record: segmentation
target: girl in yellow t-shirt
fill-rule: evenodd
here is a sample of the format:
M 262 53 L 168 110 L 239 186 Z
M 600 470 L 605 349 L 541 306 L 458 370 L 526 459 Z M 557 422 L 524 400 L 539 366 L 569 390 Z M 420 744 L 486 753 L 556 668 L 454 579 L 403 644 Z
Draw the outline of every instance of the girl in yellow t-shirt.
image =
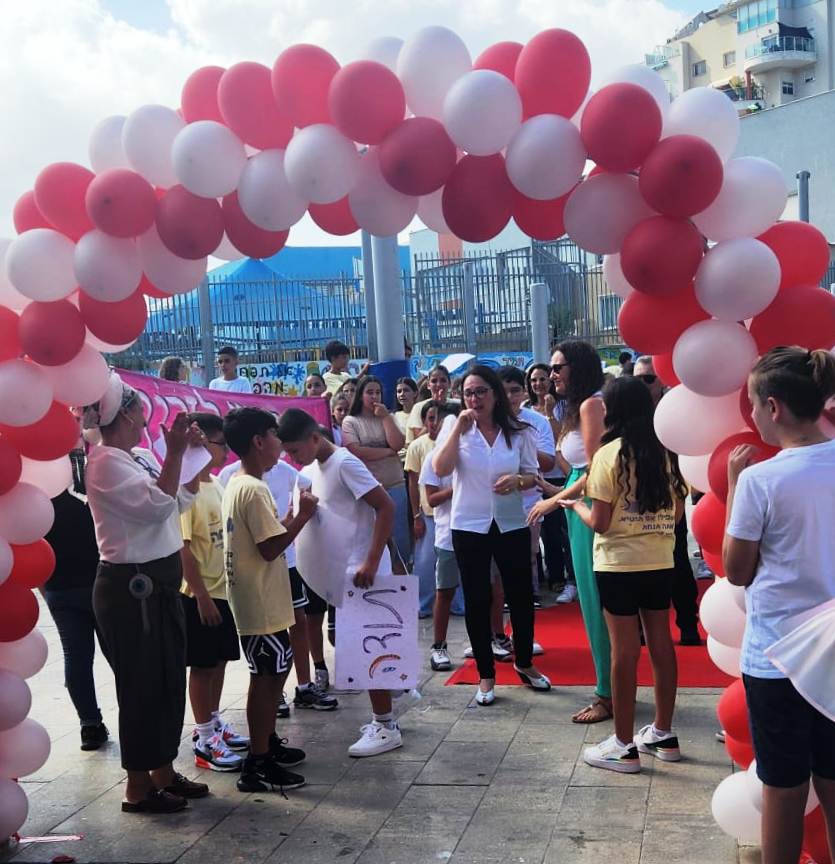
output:
M 682 516 L 687 489 L 676 465 L 658 439 L 653 426 L 654 405 L 648 388 L 638 379 L 623 376 L 610 382 L 604 390 L 605 432 L 591 463 L 585 491 L 592 503 L 590 508 L 580 499 L 561 502 L 595 531 L 593 558 L 595 575 L 611 641 L 612 681 L 615 735 L 584 752 L 584 761 L 593 766 L 625 773 L 640 772 L 639 752 L 651 754 L 667 762 L 680 760 L 678 740 L 671 730 L 677 683 L 677 667 L 669 623 L 676 521 Z M 633 737 L 638 662 L 640 651 L 639 615 L 653 667 L 656 709 L 655 720 Z

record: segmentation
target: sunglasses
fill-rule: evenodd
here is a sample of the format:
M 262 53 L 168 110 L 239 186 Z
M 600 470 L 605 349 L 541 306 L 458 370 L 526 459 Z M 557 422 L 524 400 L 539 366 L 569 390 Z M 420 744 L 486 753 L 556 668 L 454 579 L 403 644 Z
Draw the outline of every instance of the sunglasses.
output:
M 462 395 L 465 399 L 482 398 L 490 391 L 490 387 L 475 387 L 475 388 L 464 390 Z
M 550 369 L 553 374 L 560 374 L 563 368 L 567 367 L 571 364 L 565 363 L 559 363 L 551 365 Z
M 645 384 L 650 385 L 654 383 L 657 379 L 657 375 L 649 373 L 645 374 L 634 376 L 644 382 Z

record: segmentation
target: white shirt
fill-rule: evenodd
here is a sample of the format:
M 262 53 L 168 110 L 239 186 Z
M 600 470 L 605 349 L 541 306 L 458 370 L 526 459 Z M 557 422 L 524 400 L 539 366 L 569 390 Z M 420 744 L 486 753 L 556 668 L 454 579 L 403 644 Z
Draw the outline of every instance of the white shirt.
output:
M 556 449 L 553 433 L 549 422 L 546 417 L 529 408 L 522 408 L 518 416 L 520 420 L 527 423 L 532 427 L 535 438 L 537 453 L 542 453 L 548 456 L 555 457 Z M 542 491 L 536 486 L 531 489 L 523 491 L 522 495 L 525 514 L 529 513 L 531 509 L 542 497 Z M 538 470 L 536 473 L 543 473 Z
M 132 455 L 120 449 L 104 445 L 98 445 L 90 449 L 85 480 L 89 506 L 94 519 L 95 531 L 101 559 L 114 564 L 139 564 L 169 556 L 183 547 L 179 514 L 189 509 L 196 496 L 181 487 L 176 497 L 170 497 L 155 484 L 161 472 L 160 463 L 149 450 L 135 448 Z
M 453 493 L 450 525 L 452 529 L 487 534 L 494 520 L 502 533 L 523 528 L 526 523 L 521 491 L 514 491 L 505 495 L 495 494 L 492 486 L 501 476 L 509 474 L 538 474 L 535 437 L 532 429 L 528 428 L 512 436 L 509 447 L 501 430 L 491 447 L 475 424 L 460 436 L 458 460 L 453 472 Z M 439 451 L 451 433 L 458 418 L 449 415 L 445 420 L 438 438 L 433 458 L 433 465 Z
M 433 509 L 435 528 L 435 537 L 434 546 L 438 549 L 454 552 L 453 548 L 450 524 L 452 501 L 448 499 Z M 452 487 L 452 476 L 440 477 L 435 473 L 431 458 L 426 458 L 422 465 L 418 481 L 421 486 L 431 485 L 441 488 Z
M 222 377 L 214 378 L 209 385 L 209 389 L 246 393 L 252 393 L 252 385 L 248 378 L 240 376 L 230 381 Z
M 759 560 L 754 580 L 746 590 L 746 623 L 740 665 L 745 674 L 762 678 L 786 678 L 763 654 L 766 648 L 788 633 L 791 619 L 835 598 L 835 440 L 820 444 L 782 450 L 768 461 L 750 466 L 741 472 L 726 533 L 738 539 L 759 542 Z

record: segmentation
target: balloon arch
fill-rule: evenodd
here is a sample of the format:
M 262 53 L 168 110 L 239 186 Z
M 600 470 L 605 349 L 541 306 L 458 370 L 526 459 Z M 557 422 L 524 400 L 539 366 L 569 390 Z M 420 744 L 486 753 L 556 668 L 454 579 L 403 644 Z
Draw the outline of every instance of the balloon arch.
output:
M 692 527 L 712 568 L 720 577 L 727 455 L 735 441 L 757 441 L 743 384 L 757 355 L 780 343 L 829 348 L 835 343 L 835 297 L 817 287 L 830 261 L 827 240 L 814 226 L 779 221 L 788 197 L 781 170 L 765 159 L 733 156 L 739 134 L 737 110 L 724 94 L 709 88 L 689 90 L 671 102 L 662 78 L 645 66 L 622 67 L 595 93 L 590 92 L 591 62 L 582 40 L 561 28 L 542 31 L 525 45 L 501 41 L 473 60 L 463 41 L 448 28 L 424 28 L 406 41 L 380 38 L 368 46 L 361 60 L 342 66 L 324 49 L 303 43 L 284 50 L 271 68 L 254 62 L 198 68 L 183 85 L 180 109 L 149 104 L 99 122 L 89 140 L 90 165 L 59 162 L 45 167 L 13 208 L 17 237 L 0 246 L 0 458 L 0 837 L 16 831 L 27 817 L 26 796 L 11 779 L 37 771 L 50 753 L 47 731 L 27 716 L 32 698 L 24 679 L 38 672 L 47 657 L 33 591 L 51 575 L 55 557 L 44 537 L 54 520 L 50 497 L 66 487 L 77 428 L 67 406 L 94 402 L 104 390 L 108 367 L 101 353 L 122 350 L 138 338 L 147 322 L 147 299 L 192 291 L 206 274 L 207 258 L 271 257 L 285 245 L 289 230 L 307 211 L 322 231 L 341 236 L 362 229 L 379 236 L 397 234 L 417 216 L 431 229 L 475 243 L 492 239 L 512 220 L 533 239 L 553 240 L 566 234 L 588 252 L 602 255 L 609 289 L 625 299 L 618 320 L 624 342 L 655 357 L 657 372 L 671 388 L 658 407 L 656 426 L 663 443 L 681 455 L 681 467 L 693 486 L 707 493 L 696 508 Z M 745 613 L 739 590 L 719 578 L 701 607 L 711 655 L 720 667 L 736 677 Z M 714 813 L 725 831 L 748 840 L 758 821 L 755 781 L 743 786 L 742 773 L 722 781 L 714 800 Z M 735 683 L 719 703 L 729 754 L 744 768 L 752 759 L 743 695 Z

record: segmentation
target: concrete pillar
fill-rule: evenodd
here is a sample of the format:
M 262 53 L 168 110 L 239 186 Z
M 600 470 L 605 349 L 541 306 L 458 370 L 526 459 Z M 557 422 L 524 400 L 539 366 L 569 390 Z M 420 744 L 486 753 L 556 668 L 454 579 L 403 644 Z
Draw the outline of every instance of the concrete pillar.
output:
M 537 282 L 530 284 L 530 311 L 531 333 L 531 348 L 534 362 L 541 363 L 548 363 L 550 359 L 550 343 L 548 309 L 548 287 L 546 283 Z
M 215 350 L 208 277 L 204 277 L 198 287 L 198 306 L 200 329 L 202 364 L 204 368 L 205 381 L 202 386 L 207 386 L 214 376 Z
M 399 274 L 399 260 L 396 236 L 382 237 L 373 236 L 371 240 L 374 265 L 374 290 L 375 300 L 378 361 L 404 360 L 404 332 L 402 306 L 402 293 Z
M 810 172 L 806 170 L 802 170 L 796 174 L 798 194 L 798 216 L 799 220 L 807 223 L 810 221 L 809 214 L 809 188 Z
M 377 318 L 376 311 L 374 270 L 371 235 L 364 229 L 361 233 L 362 243 L 362 253 L 363 285 L 366 311 L 368 359 L 373 362 L 379 359 L 377 340 Z

